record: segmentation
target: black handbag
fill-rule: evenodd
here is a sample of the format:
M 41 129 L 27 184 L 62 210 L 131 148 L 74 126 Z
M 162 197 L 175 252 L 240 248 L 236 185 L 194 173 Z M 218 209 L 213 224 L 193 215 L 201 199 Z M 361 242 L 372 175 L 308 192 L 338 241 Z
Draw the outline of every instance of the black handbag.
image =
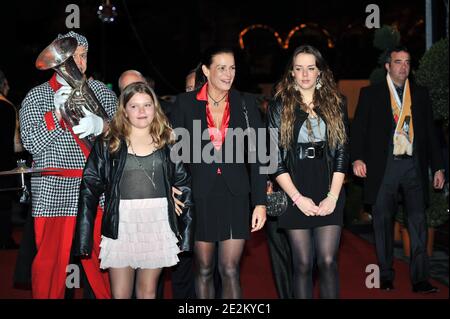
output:
M 275 191 L 267 194 L 267 204 L 266 211 L 267 215 L 274 217 L 278 217 L 285 213 L 287 209 L 288 203 L 287 195 L 284 191 L 280 190 L 281 191 Z
M 267 201 L 266 212 L 268 216 L 277 217 L 281 215 L 286 211 L 288 203 L 287 196 L 283 190 L 267 193 Z M 241 93 L 242 108 L 248 130 L 250 127 L 248 116 L 248 113 L 245 101 L 244 95 Z M 253 141 L 249 141 L 249 147 L 250 151 L 255 151 L 256 149 Z

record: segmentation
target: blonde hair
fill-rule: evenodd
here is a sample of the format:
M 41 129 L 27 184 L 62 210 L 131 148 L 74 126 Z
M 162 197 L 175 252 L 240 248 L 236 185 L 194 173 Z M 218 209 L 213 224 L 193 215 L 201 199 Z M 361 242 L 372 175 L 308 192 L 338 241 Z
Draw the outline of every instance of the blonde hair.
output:
M 323 86 L 319 89 L 315 89 L 313 97 L 315 108 L 322 116 L 327 125 L 327 136 L 328 144 L 333 148 L 339 144 L 343 144 L 347 141 L 347 137 L 341 108 L 342 98 L 337 89 L 337 86 L 333 78 L 333 74 L 327 65 L 320 52 L 314 47 L 308 45 L 304 45 L 299 47 L 295 50 L 291 59 L 281 80 L 276 87 L 275 97 L 280 97 L 282 102 L 283 107 L 281 117 L 281 145 L 285 148 L 289 148 L 293 137 L 293 130 L 295 118 L 295 109 L 299 104 L 303 111 L 307 112 L 307 107 L 303 100 L 300 92 L 295 89 L 295 79 L 292 74 L 294 64 L 294 60 L 300 53 L 310 54 L 315 57 L 316 65 L 320 72 L 319 78 Z
M 129 135 L 131 131 L 131 124 L 128 118 L 127 118 L 125 109 L 127 104 L 134 95 L 138 93 L 148 94 L 152 99 L 155 108 L 154 117 L 149 127 L 149 132 L 157 148 L 161 148 L 167 144 L 171 144 L 175 142 L 173 131 L 169 124 L 168 120 L 161 108 L 159 101 L 154 91 L 146 83 L 140 82 L 135 82 L 125 87 L 119 98 L 119 104 L 116 112 L 104 137 L 106 141 L 109 141 L 109 150 L 113 153 L 118 151 L 121 139 L 124 139 L 129 144 Z

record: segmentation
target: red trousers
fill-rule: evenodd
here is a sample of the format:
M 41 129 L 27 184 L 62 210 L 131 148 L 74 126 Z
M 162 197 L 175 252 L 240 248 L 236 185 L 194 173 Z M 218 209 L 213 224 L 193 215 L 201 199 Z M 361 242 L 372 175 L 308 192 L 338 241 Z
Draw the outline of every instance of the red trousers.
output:
M 73 237 L 75 229 L 76 217 L 36 217 L 34 219 L 37 253 L 32 265 L 32 294 L 34 299 L 60 299 L 64 298 L 67 274 L 66 269 L 69 262 Z M 99 207 L 95 221 L 94 232 L 93 250 L 90 257 L 81 259 L 82 265 L 92 289 L 97 299 L 102 299 L 111 298 L 110 287 L 108 273 L 101 270 L 98 257 L 100 250 L 102 211 Z

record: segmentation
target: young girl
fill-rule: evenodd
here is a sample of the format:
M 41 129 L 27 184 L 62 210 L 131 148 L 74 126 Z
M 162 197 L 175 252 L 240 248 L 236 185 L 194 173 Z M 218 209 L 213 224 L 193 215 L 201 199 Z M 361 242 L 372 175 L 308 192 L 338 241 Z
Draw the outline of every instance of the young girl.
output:
M 332 74 L 320 52 L 312 46 L 305 45 L 296 49 L 277 88 L 274 100 L 269 107 L 268 118 L 268 127 L 278 129 L 280 150 L 278 168 L 274 176 L 277 182 L 290 198 L 290 203 L 286 212 L 279 217 L 279 227 L 286 230 L 290 242 L 293 260 L 294 294 L 295 298 L 312 298 L 313 290 L 313 264 L 316 257 L 320 280 L 320 297 L 325 298 L 338 298 L 339 294 L 337 257 L 342 226 L 345 197 L 342 187 L 348 164 L 347 114 L 345 102 L 338 92 Z
M 131 298 L 136 274 L 136 298 L 155 298 L 156 287 L 162 268 L 175 265 L 179 260 L 177 254 L 181 251 L 191 250 L 193 240 L 191 231 L 192 209 L 190 177 L 181 162 L 171 162 L 170 155 L 173 133 L 153 91 L 148 85 L 139 82 L 128 85 L 121 94 L 118 109 L 104 137 L 97 139 L 86 164 L 80 189 L 79 209 L 74 247 L 77 255 L 89 255 L 92 249 L 92 236 L 94 219 L 101 194 L 105 192 L 105 201 L 102 225 L 102 238 L 100 256 L 102 269 L 109 268 L 112 298 Z M 171 186 L 178 188 L 182 193 L 180 198 L 184 203 L 184 210 L 176 212 L 174 200 L 171 195 Z

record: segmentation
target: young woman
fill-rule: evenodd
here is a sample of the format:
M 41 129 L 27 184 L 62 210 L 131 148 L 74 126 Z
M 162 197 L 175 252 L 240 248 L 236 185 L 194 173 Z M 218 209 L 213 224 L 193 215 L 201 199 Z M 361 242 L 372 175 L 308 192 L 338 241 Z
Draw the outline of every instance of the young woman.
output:
M 100 268 L 109 268 L 111 288 L 113 298 L 131 298 L 136 274 L 136 298 L 155 298 L 157 282 L 163 267 L 170 267 L 178 262 L 178 252 L 190 250 L 193 242 L 191 223 L 192 219 L 192 208 L 190 178 L 182 162 L 172 163 L 170 153 L 174 135 L 152 89 L 144 83 L 138 82 L 128 85 L 121 94 L 118 109 L 104 137 L 97 140 L 85 166 L 81 185 L 75 244 L 75 254 L 80 255 L 89 255 L 92 248 L 92 234 L 94 218 L 101 195 L 105 191 L 105 204 L 102 225 L 102 238 L 100 256 L 101 261 Z M 171 195 L 171 187 L 175 187 L 182 192 L 180 199 L 184 202 L 184 210 L 176 212 L 174 200 Z
M 201 63 L 201 67 L 207 82 L 198 89 L 178 96 L 172 114 L 173 128 L 182 128 L 189 133 L 189 137 L 181 139 L 180 143 L 190 150 L 190 162 L 188 166 L 192 176 L 193 191 L 196 208 L 195 242 L 194 247 L 196 270 L 196 293 L 198 298 L 215 298 L 215 290 L 213 279 L 216 243 L 218 243 L 218 266 L 222 283 L 222 298 L 241 298 L 241 291 L 239 275 L 239 266 L 245 242 L 250 236 L 250 231 L 259 231 L 266 221 L 266 175 L 260 174 L 259 169 L 261 165 L 258 161 L 249 164 L 249 175 L 246 162 L 237 160 L 237 154 L 243 152 L 241 147 L 246 144 L 245 150 L 249 150 L 248 143 L 237 143 L 233 136 L 234 129 L 247 130 L 247 123 L 244 113 L 244 104 L 247 111 L 248 125 L 253 128 L 263 127 L 263 123 L 258 112 L 255 100 L 247 95 L 242 95 L 232 88 L 236 70 L 233 50 L 213 47 L 206 51 Z M 196 139 L 196 132 L 202 132 L 207 139 Z M 251 205 L 254 209 L 250 218 Z M 200 145 L 201 149 L 195 147 Z
M 279 153 L 278 171 L 273 176 L 291 200 L 287 210 L 279 219 L 279 227 L 286 230 L 292 250 L 294 275 L 294 295 L 298 298 L 312 298 L 313 282 L 312 273 L 315 256 L 318 265 L 320 278 L 320 294 L 322 298 L 338 298 L 338 279 L 337 254 L 343 221 L 344 195 L 342 187 L 348 164 L 347 135 L 347 113 L 345 104 L 338 92 L 330 70 L 319 51 L 313 47 L 305 45 L 296 49 L 276 90 L 275 98 L 269 107 L 268 122 L 269 127 L 278 129 Z

